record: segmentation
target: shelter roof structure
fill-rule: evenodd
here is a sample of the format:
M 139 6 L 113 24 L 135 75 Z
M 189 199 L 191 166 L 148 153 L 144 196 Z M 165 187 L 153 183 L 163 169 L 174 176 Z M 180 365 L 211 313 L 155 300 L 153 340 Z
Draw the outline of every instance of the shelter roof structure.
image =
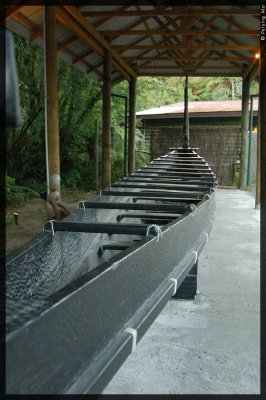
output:
M 189 113 L 190 117 L 194 117 L 229 116 L 241 116 L 242 109 L 242 105 L 241 100 L 222 100 L 217 101 L 189 101 Z M 184 113 L 184 101 L 176 103 L 154 108 L 140 111 L 136 113 L 137 118 L 141 119 L 158 118 L 174 118 L 183 117 Z M 253 110 L 255 114 L 257 114 L 258 108 L 258 99 L 254 99 Z
M 232 76 L 245 77 L 249 74 L 256 79 L 258 72 L 258 60 L 254 58 L 260 47 L 259 26 L 260 7 L 256 5 L 237 5 L 233 4 L 203 6 L 188 2 L 187 5 L 178 5 L 174 0 L 171 6 L 156 5 L 153 1 L 148 1 L 143 5 L 138 5 L 138 2 L 124 2 L 124 5 L 107 5 L 103 7 L 99 0 L 99 5 L 56 5 L 56 35 L 58 56 L 101 83 L 103 76 L 103 56 L 105 50 L 109 50 L 112 57 L 112 80 L 113 84 L 125 79 L 140 76 Z M 43 47 L 43 7 L 39 5 L 29 5 L 13 6 L 6 6 L 6 24 L 7 28 Z

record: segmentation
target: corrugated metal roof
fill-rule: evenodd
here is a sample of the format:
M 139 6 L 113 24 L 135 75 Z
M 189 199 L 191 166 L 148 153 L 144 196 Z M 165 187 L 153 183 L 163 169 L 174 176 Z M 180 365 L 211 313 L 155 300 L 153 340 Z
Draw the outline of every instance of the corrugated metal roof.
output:
M 258 61 L 254 60 L 254 55 L 259 49 L 259 17 L 260 9 L 258 5 L 240 6 L 236 5 L 222 6 L 218 5 L 206 6 L 196 5 L 188 2 L 185 6 L 174 0 L 172 6 L 132 5 L 133 1 L 121 6 L 105 5 L 95 5 L 72 6 L 65 5 L 57 6 L 57 31 L 56 36 L 58 47 L 58 56 L 70 64 L 100 81 L 102 80 L 102 55 L 88 45 L 66 22 L 69 17 L 77 28 L 85 31 L 89 38 L 94 40 L 98 46 L 104 48 L 100 42 L 98 34 L 105 40 L 109 40 L 113 56 L 120 66 L 119 70 L 114 64 L 112 76 L 114 83 L 127 77 L 135 75 L 140 76 L 183 76 L 187 74 L 191 76 L 245 76 L 251 71 L 255 78 L 258 68 Z M 39 5 L 7 6 L 6 24 L 9 29 L 43 47 L 43 7 Z M 92 27 L 93 31 L 86 26 L 86 22 Z
M 204 115 L 212 113 L 219 114 L 219 113 L 224 115 L 241 114 L 242 104 L 241 100 L 220 100 L 218 101 L 192 101 L 188 103 L 189 112 L 190 116 L 195 116 L 200 114 Z M 174 118 L 178 116 L 183 116 L 184 112 L 184 102 L 179 102 L 172 104 L 163 106 L 145 110 L 140 111 L 136 113 L 136 116 L 141 119 L 145 119 L 157 117 L 161 117 Z M 258 99 L 254 98 L 253 109 L 256 113 L 258 110 Z

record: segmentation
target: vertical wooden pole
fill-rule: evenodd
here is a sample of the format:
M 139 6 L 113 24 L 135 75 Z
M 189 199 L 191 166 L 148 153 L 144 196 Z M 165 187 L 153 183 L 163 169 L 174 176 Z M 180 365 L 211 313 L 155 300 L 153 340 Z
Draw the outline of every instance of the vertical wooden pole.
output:
M 46 138 L 47 172 L 47 183 L 48 189 L 60 191 L 60 161 L 59 138 L 59 120 L 58 111 L 57 88 L 57 59 L 56 36 L 56 29 L 55 6 L 43 6 L 44 14 L 44 55 L 45 77 L 45 112 L 46 122 L 45 120 Z
M 241 144 L 240 167 L 240 189 L 246 189 L 247 178 L 248 156 L 248 133 L 249 111 L 249 95 L 250 83 L 248 77 L 247 78 L 243 78 L 242 83 L 242 106 L 241 129 Z
M 102 103 L 102 158 L 102 184 L 103 188 L 104 188 L 111 183 L 111 55 L 109 51 L 105 50 L 104 56 L 103 75 L 103 81 L 102 94 L 103 98 Z
M 133 173 L 135 169 L 135 141 L 136 119 L 136 78 L 132 77 L 129 82 L 129 119 L 128 140 L 128 173 Z
M 188 75 L 186 75 L 184 91 L 184 111 L 183 128 L 182 147 L 185 148 L 189 148 L 189 120 L 188 101 Z
M 250 186 L 251 176 L 251 167 L 252 149 L 252 144 L 253 126 L 253 100 L 254 96 L 252 95 L 250 95 L 250 106 L 249 125 L 249 132 L 248 151 L 248 158 L 247 177 L 247 184 L 248 188 Z
M 261 208 L 264 213 L 266 210 L 266 203 L 265 205 L 266 197 L 266 138 L 266 45 L 261 46 L 260 71 L 260 82 L 259 105 L 259 129 L 260 135 L 261 157 Z M 263 237 L 262 231 L 260 236 Z
M 261 159 L 260 154 L 261 154 L 260 135 L 260 105 L 258 105 L 258 117 L 257 136 L 257 159 L 256 178 L 256 193 L 255 204 L 255 208 L 258 209 L 260 208 L 261 188 L 260 182 L 261 176 L 260 177 L 261 163 Z
M 124 176 L 128 175 L 127 174 L 127 145 L 128 137 L 127 139 L 128 123 L 128 114 L 128 99 L 125 95 L 124 99 L 125 103 L 124 120 Z
M 99 160 L 98 153 L 98 121 L 96 118 L 95 123 L 95 133 L 94 150 L 95 168 L 95 189 L 98 190 L 98 185 L 99 187 L 98 180 L 99 182 L 98 173 L 98 164 Z

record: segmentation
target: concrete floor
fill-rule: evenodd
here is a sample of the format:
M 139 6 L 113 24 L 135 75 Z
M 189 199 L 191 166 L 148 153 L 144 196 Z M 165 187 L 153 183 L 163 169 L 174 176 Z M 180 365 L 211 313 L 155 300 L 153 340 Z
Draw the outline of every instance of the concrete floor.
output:
M 198 287 L 199 293 L 194 301 L 171 300 L 150 328 L 135 350 L 123 365 L 103 392 L 105 394 L 258 394 L 260 390 L 260 257 L 259 233 L 260 211 L 254 209 L 255 201 L 252 192 L 219 188 L 216 193 L 217 211 L 215 223 L 208 242 L 199 258 Z

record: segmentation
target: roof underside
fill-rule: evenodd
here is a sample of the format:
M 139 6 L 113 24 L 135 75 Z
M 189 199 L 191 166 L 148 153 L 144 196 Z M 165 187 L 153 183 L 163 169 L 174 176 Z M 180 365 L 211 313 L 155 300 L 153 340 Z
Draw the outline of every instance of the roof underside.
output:
M 256 78 L 258 73 L 258 61 L 254 57 L 260 46 L 259 33 L 259 22 L 260 6 L 242 6 L 230 5 L 229 1 L 227 6 L 201 6 L 197 5 L 177 6 L 128 5 L 120 6 L 56 6 L 57 29 L 56 34 L 58 56 L 67 62 L 98 81 L 102 81 L 103 67 L 103 53 L 106 48 L 111 51 L 113 63 L 112 76 L 113 83 L 136 76 L 212 76 L 235 76 L 242 77 L 251 74 L 252 78 Z M 9 29 L 43 47 L 43 6 L 7 6 L 6 24 Z

